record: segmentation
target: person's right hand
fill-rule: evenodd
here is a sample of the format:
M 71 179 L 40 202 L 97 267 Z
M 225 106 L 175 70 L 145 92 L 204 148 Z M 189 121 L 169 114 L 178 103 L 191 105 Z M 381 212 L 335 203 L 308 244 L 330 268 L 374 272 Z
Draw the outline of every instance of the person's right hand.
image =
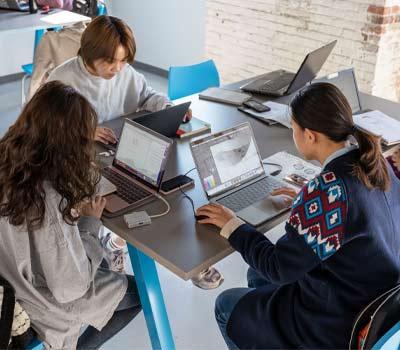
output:
M 113 130 L 109 128 L 105 127 L 101 127 L 99 125 L 96 129 L 95 134 L 95 140 L 101 142 L 105 144 L 115 144 L 117 141 L 117 139 Z
M 289 187 L 283 187 L 272 191 L 271 194 L 273 196 L 284 195 L 289 197 L 287 199 L 291 201 L 290 204 L 291 205 L 293 201 L 293 199 L 297 196 L 298 192 L 293 188 Z
M 100 219 L 101 217 L 106 204 L 106 199 L 100 196 L 96 196 L 93 200 L 87 203 L 86 203 L 81 206 L 80 211 L 81 216 L 92 216 L 97 218 Z

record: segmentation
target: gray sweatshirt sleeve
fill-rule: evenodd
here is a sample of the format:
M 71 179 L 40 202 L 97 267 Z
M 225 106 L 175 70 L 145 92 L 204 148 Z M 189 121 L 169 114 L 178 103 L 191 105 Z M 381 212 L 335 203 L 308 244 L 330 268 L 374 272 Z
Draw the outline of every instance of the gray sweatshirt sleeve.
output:
M 60 220 L 54 220 L 46 229 L 48 232 L 47 241 L 44 241 L 45 237 L 41 238 L 40 233 L 36 234 L 36 246 L 40 267 L 35 278 L 36 287 L 46 286 L 59 303 L 66 303 L 71 302 L 84 296 L 94 280 L 95 275 L 103 257 L 103 251 L 98 240 L 97 235 L 101 222 L 95 218 L 87 218 L 85 217 L 80 219 L 78 225 L 69 225 Z
M 138 74 L 136 87 L 140 90 L 139 101 L 139 106 L 138 106 L 140 110 L 145 110 L 153 112 L 160 110 L 173 105 L 173 102 L 168 99 L 167 96 L 161 93 L 157 92 L 152 88 L 148 84 L 146 80 L 143 75 L 136 72 L 137 76 Z
M 99 236 L 99 231 L 102 224 L 100 220 L 94 217 L 82 216 L 78 221 L 78 227 L 81 237 L 83 245 L 85 249 L 86 253 L 92 264 L 92 270 L 95 264 L 96 268 L 99 266 L 103 258 L 103 254 L 104 250 L 100 243 Z

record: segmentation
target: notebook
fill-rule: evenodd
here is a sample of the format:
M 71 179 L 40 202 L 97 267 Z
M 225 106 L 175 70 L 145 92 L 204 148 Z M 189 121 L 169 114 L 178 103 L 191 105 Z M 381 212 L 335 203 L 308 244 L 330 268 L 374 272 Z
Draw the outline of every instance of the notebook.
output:
M 211 130 L 211 126 L 210 124 L 199 119 L 194 117 L 193 116 L 189 123 L 182 123 L 176 133 L 180 138 L 190 137 L 198 134 L 206 132 Z
M 359 114 L 353 115 L 353 120 L 356 125 L 361 129 L 371 134 L 382 137 L 382 143 L 388 146 L 400 143 L 400 121 L 397 120 L 388 116 L 382 112 L 377 110 L 371 111 Z
M 211 101 L 224 103 L 238 106 L 242 105 L 244 101 L 245 102 L 253 97 L 249 94 L 244 93 L 226 89 L 222 88 L 212 87 L 207 89 L 199 94 L 199 98 L 202 99 Z

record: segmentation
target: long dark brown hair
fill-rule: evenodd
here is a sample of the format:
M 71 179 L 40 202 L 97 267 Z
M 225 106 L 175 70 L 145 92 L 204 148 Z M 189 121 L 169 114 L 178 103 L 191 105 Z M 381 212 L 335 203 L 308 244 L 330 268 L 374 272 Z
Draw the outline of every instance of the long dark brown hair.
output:
M 366 133 L 356 127 L 353 121 L 351 108 L 347 100 L 341 91 L 334 85 L 327 83 L 315 83 L 308 86 L 298 92 L 292 100 L 290 104 L 292 119 L 303 129 L 308 129 L 319 132 L 327 136 L 331 140 L 335 142 L 342 142 L 347 140 L 352 134 L 358 143 L 360 154 L 358 162 L 354 165 L 353 172 L 365 186 L 371 189 L 376 188 L 385 191 L 390 187 L 390 181 L 386 162 L 381 151 L 380 138 Z
M 97 124 L 97 117 L 96 113 L 88 101 L 74 89 L 57 81 L 53 81 L 43 85 L 25 106 L 20 116 L 0 141 L 0 217 L 7 217 L 10 223 L 15 226 L 26 224 L 29 229 L 36 229 L 42 225 L 45 215 L 45 206 L 46 194 L 43 183 L 47 181 L 61 197 L 59 209 L 65 222 L 72 223 L 78 218 L 70 211 L 95 194 L 96 186 L 99 181 L 99 170 L 92 164 L 95 158 L 94 141 L 94 135 Z

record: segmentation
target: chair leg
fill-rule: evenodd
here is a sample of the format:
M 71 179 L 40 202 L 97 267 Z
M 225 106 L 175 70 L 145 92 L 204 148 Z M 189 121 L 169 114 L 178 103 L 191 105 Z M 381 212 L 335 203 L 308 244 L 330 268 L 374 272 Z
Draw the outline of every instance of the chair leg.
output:
M 24 105 L 26 100 L 25 89 L 25 83 L 26 79 L 30 76 L 27 74 L 25 74 L 22 79 L 21 86 L 21 103 L 22 107 Z

